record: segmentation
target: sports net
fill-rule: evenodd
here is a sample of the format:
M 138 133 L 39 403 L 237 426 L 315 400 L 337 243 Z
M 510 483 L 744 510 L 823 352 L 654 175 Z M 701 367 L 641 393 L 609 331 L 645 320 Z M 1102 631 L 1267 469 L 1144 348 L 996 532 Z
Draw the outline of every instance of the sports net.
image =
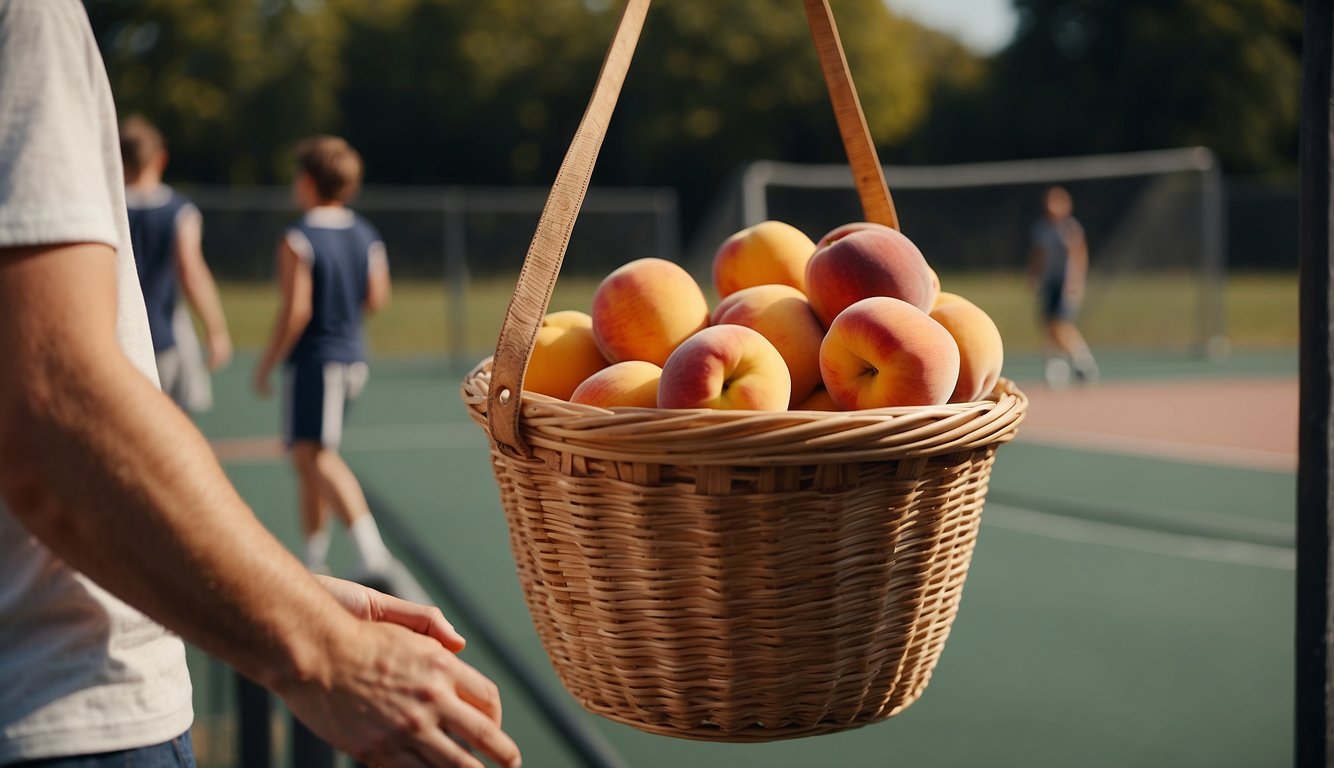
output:
M 1215 157 L 1205 148 L 949 166 L 886 167 L 885 174 L 904 229 L 943 278 L 945 289 L 963 285 L 984 308 L 1026 313 L 1025 324 L 1032 326 L 1032 303 L 1025 280 L 1031 230 L 1045 189 L 1055 183 L 1069 189 L 1089 243 L 1090 273 L 1080 323 L 1093 345 L 1106 341 L 1143 348 L 1198 351 L 1216 355 L 1226 350 L 1223 316 L 1224 243 L 1221 180 Z M 847 165 L 804 166 L 763 161 L 750 165 L 714 209 L 693 244 L 688 258 L 702 271 L 720 241 L 738 229 L 768 218 L 789 222 L 815 239 L 838 224 L 861 219 L 862 214 Z M 1031 327 L 1013 336 L 1033 342 Z

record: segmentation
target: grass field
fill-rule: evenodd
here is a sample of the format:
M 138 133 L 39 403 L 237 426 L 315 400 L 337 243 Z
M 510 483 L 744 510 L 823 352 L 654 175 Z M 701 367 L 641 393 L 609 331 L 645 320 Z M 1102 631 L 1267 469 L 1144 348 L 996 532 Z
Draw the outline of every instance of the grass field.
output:
M 455 336 L 463 341 L 460 352 L 471 356 L 492 348 L 514 285 L 514 278 L 476 280 L 468 286 L 461 313 L 467 327 L 451 329 L 449 319 L 457 313 L 447 302 L 447 286 L 433 281 L 401 281 L 395 285 L 392 305 L 368 322 L 371 348 L 379 355 L 439 353 L 448 349 Z M 1183 348 L 1195 341 L 1200 310 L 1195 285 L 1188 277 L 1162 277 L 1151 282 L 1123 280 L 1092 286 L 1081 324 L 1094 347 Z M 1268 273 L 1230 275 L 1225 286 L 1225 323 L 1233 347 L 1294 347 L 1298 337 L 1296 274 Z M 991 314 L 1002 331 L 1009 352 L 1031 352 L 1040 348 L 1031 296 L 1022 277 L 1014 274 L 945 274 L 943 278 L 946 289 L 969 298 Z M 222 285 L 223 303 L 238 348 L 258 348 L 266 341 L 277 306 L 276 288 L 268 284 L 230 283 Z M 590 278 L 561 278 L 550 308 L 588 311 L 597 280 Z

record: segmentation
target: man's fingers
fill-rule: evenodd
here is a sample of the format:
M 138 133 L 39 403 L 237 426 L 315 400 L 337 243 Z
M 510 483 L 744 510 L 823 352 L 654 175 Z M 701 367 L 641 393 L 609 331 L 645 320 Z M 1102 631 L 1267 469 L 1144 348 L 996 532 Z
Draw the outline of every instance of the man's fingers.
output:
M 379 592 L 371 592 L 371 599 L 374 620 L 398 624 L 435 640 L 448 650 L 457 653 L 465 647 L 466 641 L 437 607 L 418 604 Z
M 433 729 L 421 735 L 421 743 L 415 747 L 415 751 L 428 766 L 444 768 L 485 768 L 483 763 L 439 729 Z
M 498 721 L 493 721 L 481 712 L 466 704 L 462 703 L 446 713 L 445 729 L 477 749 L 497 764 L 505 768 L 519 768 L 521 763 L 519 750 L 516 744 L 500 729 Z
M 456 682 L 456 690 L 459 697 L 487 717 L 498 727 L 502 721 L 502 710 L 499 692 L 495 684 L 475 669 L 455 658 L 453 674 Z

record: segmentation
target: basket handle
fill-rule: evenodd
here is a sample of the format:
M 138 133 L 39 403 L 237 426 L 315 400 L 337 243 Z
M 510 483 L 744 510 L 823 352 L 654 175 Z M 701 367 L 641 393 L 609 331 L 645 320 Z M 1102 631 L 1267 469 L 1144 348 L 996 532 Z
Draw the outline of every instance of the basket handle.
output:
M 569 243 L 569 239 L 646 16 L 650 0 L 627 0 L 590 100 L 556 176 L 526 256 L 498 338 L 487 398 L 488 431 L 497 449 L 512 457 L 527 458 L 532 454 L 520 435 L 519 424 L 523 379 Z M 828 0 L 803 0 L 817 51 L 866 220 L 898 228 L 896 212 L 854 86 Z

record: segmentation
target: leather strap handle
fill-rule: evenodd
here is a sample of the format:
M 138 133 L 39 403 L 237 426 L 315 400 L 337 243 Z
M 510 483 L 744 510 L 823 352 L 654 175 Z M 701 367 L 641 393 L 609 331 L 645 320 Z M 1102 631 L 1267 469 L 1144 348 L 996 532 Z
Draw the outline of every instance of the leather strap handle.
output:
M 568 246 L 569 239 L 646 16 L 650 0 L 627 0 L 625 7 L 590 100 L 554 182 L 523 265 L 500 332 L 492 366 L 487 409 L 490 435 L 498 450 L 510 456 L 525 458 L 532 455 L 519 430 L 523 379 Z M 898 228 L 898 221 L 853 83 L 827 0 L 804 0 L 809 23 L 866 219 Z
M 855 87 L 828 0 L 804 0 L 805 9 L 819 59 L 857 191 L 866 220 L 899 229 L 898 219 Z
M 597 80 L 594 92 L 559 169 L 526 256 L 498 338 L 488 395 L 488 420 L 490 434 L 498 449 L 511 456 L 526 457 L 531 453 L 519 434 L 518 424 L 523 380 L 541 322 L 547 309 L 576 218 L 585 196 L 591 174 L 640 34 L 650 0 L 628 0 Z

